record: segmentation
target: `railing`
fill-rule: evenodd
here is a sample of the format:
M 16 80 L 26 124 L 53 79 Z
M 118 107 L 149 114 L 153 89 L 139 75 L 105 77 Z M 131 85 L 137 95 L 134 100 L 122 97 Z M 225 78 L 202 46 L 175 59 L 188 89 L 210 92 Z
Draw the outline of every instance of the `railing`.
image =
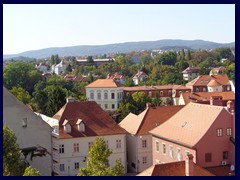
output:
M 52 142 L 52 147 L 55 149 L 59 150 L 59 144 L 57 140 L 55 139 L 53 139 Z
M 59 174 L 59 164 L 53 164 L 53 171 L 57 174 Z

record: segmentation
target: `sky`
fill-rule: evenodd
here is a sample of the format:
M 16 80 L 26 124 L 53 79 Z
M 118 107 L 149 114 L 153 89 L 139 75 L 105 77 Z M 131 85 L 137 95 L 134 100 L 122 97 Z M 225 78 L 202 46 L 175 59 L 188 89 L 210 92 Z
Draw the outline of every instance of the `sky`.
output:
M 68 4 L 15 4 L 3 4 L 3 54 L 15 54 L 31 50 L 35 50 L 52 47 L 63 47 L 81 45 L 98 45 L 119 43 L 126 42 L 149 41 L 154 41 L 164 39 L 173 39 L 194 40 L 198 39 L 220 43 L 229 43 L 235 41 L 235 5 L 233 4 L 145 4 L 94 4 L 76 4 L 72 5 Z

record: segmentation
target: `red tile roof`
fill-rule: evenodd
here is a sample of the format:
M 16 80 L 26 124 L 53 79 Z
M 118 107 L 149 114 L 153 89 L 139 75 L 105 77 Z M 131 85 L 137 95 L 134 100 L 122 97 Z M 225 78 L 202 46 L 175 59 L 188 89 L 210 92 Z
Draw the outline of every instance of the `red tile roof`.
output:
M 138 78 L 142 76 L 148 77 L 148 75 L 144 72 L 141 71 L 139 72 L 132 78 L 135 78 L 133 79 Z
M 118 125 L 116 123 L 108 114 L 106 111 L 102 110 L 102 108 L 95 102 L 91 101 L 88 101 L 84 102 L 68 102 L 52 117 L 59 120 L 59 134 L 60 138 L 70 138 L 79 137 L 94 136 L 107 135 L 124 134 L 128 133 L 125 130 Z M 85 132 L 79 132 L 76 124 L 80 118 L 85 125 Z M 63 124 L 65 120 L 68 120 L 68 122 L 71 126 L 71 133 L 68 134 L 64 132 L 64 128 L 62 124 Z
M 109 73 L 107 79 L 126 79 L 126 77 L 117 72 L 113 73 Z
M 190 88 L 180 85 L 162 85 L 160 86 L 142 86 L 128 87 L 124 87 L 124 91 L 145 91 L 158 90 L 162 90 L 167 89 L 172 90 L 170 89 L 185 90 L 191 90 Z
M 165 122 L 159 126 L 150 131 L 150 133 L 160 138 L 186 146 L 191 148 L 195 147 L 195 146 L 206 133 L 215 121 L 216 119 L 224 117 L 231 118 L 231 116 L 224 107 L 220 106 L 207 105 L 189 102 L 191 103 L 188 104 L 173 116 Z
M 146 170 L 136 176 L 186 176 L 185 171 L 185 161 L 181 161 L 179 162 L 175 162 L 163 164 L 157 164 L 152 166 Z M 193 176 L 214 176 L 213 174 L 206 170 L 207 169 L 202 168 L 194 163 L 193 168 Z
M 182 92 L 182 96 L 186 105 L 187 104 L 190 102 L 210 102 L 211 95 L 212 96 L 221 96 L 223 101 L 231 100 L 235 100 L 235 93 L 231 91 L 227 92 L 193 92 L 195 93 L 187 92 Z
M 124 85 L 120 83 L 115 81 L 112 79 L 97 79 L 97 80 L 86 86 L 84 87 L 89 88 L 108 88 L 119 87 L 123 87 Z
M 208 167 L 204 168 L 206 169 L 213 174 L 217 176 L 235 176 L 235 171 L 236 170 L 232 171 L 231 172 L 230 165 L 228 165 L 224 166 L 210 167 Z
M 223 74 L 225 75 L 202 75 L 198 77 L 186 84 L 187 88 L 189 86 L 207 86 L 209 82 L 213 79 L 218 83 L 221 85 L 230 85 L 230 82 L 227 75 Z
M 161 125 L 162 123 L 166 121 L 184 107 L 185 106 L 161 106 L 157 107 L 150 107 L 148 108 L 143 112 L 137 116 L 131 113 L 119 123 L 119 125 L 132 134 L 148 134 L 150 130 L 151 130 L 157 126 Z

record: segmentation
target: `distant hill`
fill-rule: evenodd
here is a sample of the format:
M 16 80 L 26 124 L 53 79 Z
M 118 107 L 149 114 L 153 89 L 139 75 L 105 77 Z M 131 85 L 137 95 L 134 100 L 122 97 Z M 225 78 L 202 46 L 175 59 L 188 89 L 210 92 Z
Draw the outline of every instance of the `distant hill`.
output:
M 221 47 L 235 47 L 235 42 L 229 43 L 217 43 L 208 41 L 200 40 L 173 40 L 168 39 L 164 40 L 152 41 L 130 42 L 113 44 L 103 45 L 83 45 L 67 47 L 56 47 L 48 48 L 37 50 L 33 50 L 20 53 L 19 54 L 3 55 L 3 59 L 5 60 L 22 56 L 22 57 L 37 58 L 48 58 L 53 54 L 57 54 L 60 56 L 80 56 L 97 55 L 101 55 L 109 53 L 127 53 L 135 51 L 158 49 L 168 50 L 172 49 L 177 50 L 182 48 L 199 49 L 199 48 L 204 49 L 215 49 Z

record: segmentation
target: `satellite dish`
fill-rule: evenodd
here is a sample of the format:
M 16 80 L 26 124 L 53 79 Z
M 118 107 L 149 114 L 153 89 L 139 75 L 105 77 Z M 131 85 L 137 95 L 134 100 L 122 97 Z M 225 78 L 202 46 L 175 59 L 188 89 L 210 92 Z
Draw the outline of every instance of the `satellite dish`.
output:
M 234 171 L 235 170 L 235 166 L 233 165 L 231 165 L 230 168 L 231 171 Z

